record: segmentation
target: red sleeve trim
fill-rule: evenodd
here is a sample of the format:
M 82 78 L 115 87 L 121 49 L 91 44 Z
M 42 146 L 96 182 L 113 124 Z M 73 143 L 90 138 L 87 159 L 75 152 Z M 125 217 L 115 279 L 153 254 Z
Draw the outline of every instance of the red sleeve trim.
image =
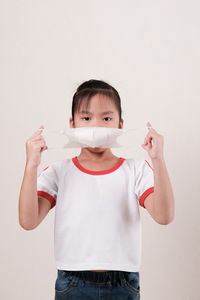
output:
M 144 203 L 144 201 L 149 194 L 153 192 L 154 192 L 154 186 L 153 186 L 149 188 L 140 196 L 139 201 L 140 205 L 144 208 L 145 208 Z
M 147 160 L 145 160 L 145 161 L 154 172 L 154 170 L 152 166 L 151 166 Z
M 50 201 L 51 205 L 51 210 L 56 204 L 56 199 L 48 193 L 40 190 L 38 190 L 37 193 L 37 195 L 41 196 L 45 198 Z
M 44 171 L 50 167 L 48 166 L 46 167 L 41 171 Z

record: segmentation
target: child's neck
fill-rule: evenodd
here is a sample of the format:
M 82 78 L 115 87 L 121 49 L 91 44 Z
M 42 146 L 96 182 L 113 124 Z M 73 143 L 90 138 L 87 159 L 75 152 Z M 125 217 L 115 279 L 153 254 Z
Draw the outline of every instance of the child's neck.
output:
M 110 160 L 116 158 L 116 156 L 112 153 L 110 148 L 93 148 L 89 147 L 87 148 L 83 148 L 82 147 L 81 152 L 77 157 L 79 161 L 92 161 L 99 162 L 107 160 Z

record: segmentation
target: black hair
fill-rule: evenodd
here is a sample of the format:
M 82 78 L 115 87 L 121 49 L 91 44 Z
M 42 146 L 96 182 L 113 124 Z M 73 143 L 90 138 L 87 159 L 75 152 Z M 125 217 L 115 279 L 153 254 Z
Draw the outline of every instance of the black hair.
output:
M 107 96 L 113 101 L 119 113 L 119 121 L 123 120 L 121 116 L 122 112 L 121 105 L 121 100 L 119 94 L 115 88 L 106 82 L 101 80 L 90 79 L 90 80 L 83 82 L 77 89 L 73 97 L 72 106 L 72 119 L 74 123 L 74 116 L 75 112 L 79 111 L 80 106 L 83 100 L 83 99 L 87 98 L 87 107 L 90 100 L 93 95 L 99 94 Z

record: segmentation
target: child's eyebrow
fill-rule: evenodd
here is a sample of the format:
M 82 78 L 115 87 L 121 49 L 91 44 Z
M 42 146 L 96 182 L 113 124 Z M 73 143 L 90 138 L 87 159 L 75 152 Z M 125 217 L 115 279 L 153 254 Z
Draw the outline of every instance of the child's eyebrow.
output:
M 91 116 L 92 113 L 88 111 L 84 110 L 83 110 L 78 113 L 81 114 L 81 113 L 84 114 L 90 114 Z M 110 114 L 115 112 L 112 111 L 104 111 L 106 112 L 102 112 L 101 115 Z

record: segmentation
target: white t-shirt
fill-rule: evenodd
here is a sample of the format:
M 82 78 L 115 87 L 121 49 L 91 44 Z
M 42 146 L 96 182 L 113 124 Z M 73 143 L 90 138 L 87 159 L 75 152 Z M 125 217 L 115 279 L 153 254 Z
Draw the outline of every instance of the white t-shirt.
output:
M 139 206 L 144 207 L 144 201 L 147 196 L 154 191 L 154 178 L 153 169 L 146 160 L 136 160 L 132 158 L 120 158 L 115 166 L 106 170 L 100 171 L 93 171 L 83 168 L 75 157 L 58 161 L 52 163 L 41 172 L 37 179 L 37 193 L 50 201 L 52 205 L 51 208 L 55 207 L 54 248 L 54 252 L 57 269 L 66 270 L 114 270 L 136 272 L 140 270 L 141 260 L 141 223 Z

